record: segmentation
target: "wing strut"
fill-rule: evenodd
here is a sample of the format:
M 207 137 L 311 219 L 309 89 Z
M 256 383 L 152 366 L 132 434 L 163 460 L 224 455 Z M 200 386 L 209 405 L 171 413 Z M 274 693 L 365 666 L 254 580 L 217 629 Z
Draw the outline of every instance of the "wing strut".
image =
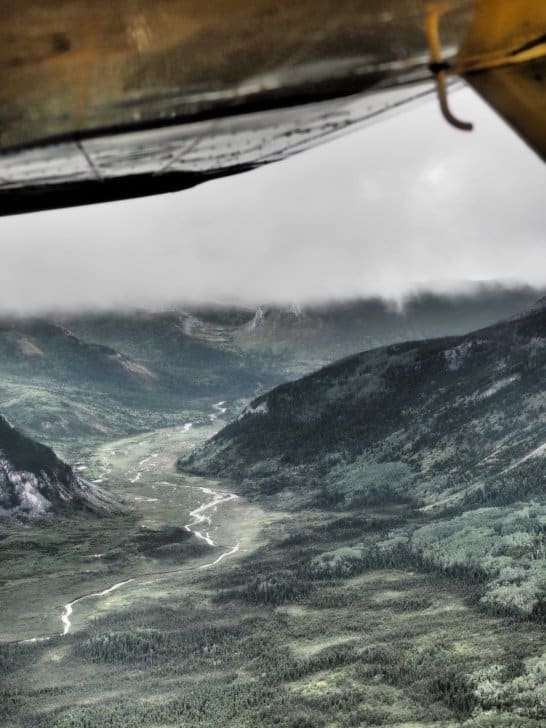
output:
M 430 61 L 429 68 L 434 75 L 437 94 L 441 111 L 443 116 L 449 124 L 462 131 L 470 131 L 474 128 L 472 123 L 461 121 L 454 116 L 449 107 L 446 80 L 446 73 L 450 66 L 447 62 L 443 61 L 439 28 L 439 23 L 442 16 L 450 9 L 448 4 L 443 3 L 431 5 L 428 9 L 425 25 L 425 29 L 428 42 L 430 57 Z

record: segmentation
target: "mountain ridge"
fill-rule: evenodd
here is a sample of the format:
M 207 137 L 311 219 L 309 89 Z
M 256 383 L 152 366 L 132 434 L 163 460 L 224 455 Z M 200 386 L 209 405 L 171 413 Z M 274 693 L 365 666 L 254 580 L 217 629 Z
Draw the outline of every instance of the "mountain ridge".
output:
M 383 301 L 366 299 L 319 305 L 278 307 L 264 306 L 265 326 L 248 331 L 257 309 L 211 305 L 178 307 L 164 311 L 141 311 L 58 315 L 53 319 L 5 319 L 0 322 L 0 410 L 30 435 L 49 444 L 71 461 L 82 447 L 156 428 L 208 421 L 211 407 L 218 401 L 226 401 L 229 415 L 238 411 L 244 402 L 284 381 L 291 380 L 359 350 L 446 333 L 457 334 L 471 322 L 473 329 L 514 312 L 538 297 L 531 288 L 486 286 L 464 295 L 449 297 L 426 293 L 412 298 L 400 312 Z
M 520 382 L 523 373 L 527 373 L 526 356 L 531 357 L 534 370 L 544 365 L 546 342 L 546 299 L 542 299 L 521 314 L 462 336 L 441 337 L 422 341 L 408 341 L 386 347 L 380 347 L 345 357 L 295 381 L 282 384 L 256 399 L 240 414 L 238 419 L 216 435 L 211 442 L 220 442 L 231 434 L 236 437 L 244 433 L 246 419 L 254 415 L 251 431 L 260 430 L 265 423 L 275 417 L 283 418 L 283 399 L 293 396 L 291 416 L 303 424 L 322 418 L 320 390 L 325 390 L 324 409 L 329 411 L 345 397 L 356 395 L 367 405 L 396 388 L 399 396 L 410 402 L 416 387 L 421 387 L 421 395 L 431 396 L 431 406 L 434 399 L 429 383 L 437 384 L 435 377 L 442 379 L 442 385 L 451 389 L 451 395 L 466 396 L 469 407 L 472 399 L 476 402 L 483 402 L 513 384 Z M 458 372 L 470 375 L 475 386 L 473 392 L 465 392 L 457 385 L 456 376 Z M 340 381 L 352 378 L 360 388 L 357 392 L 327 391 L 330 384 L 340 390 Z M 314 395 L 317 403 L 314 409 L 305 398 Z M 387 433 L 379 426 L 378 438 L 383 438 Z M 264 444 L 265 453 L 271 451 L 270 442 Z M 385 421 L 386 415 L 384 411 L 379 420 Z M 312 391 L 316 384 L 317 392 Z
M 540 620 L 546 615 L 546 464 L 546 403 L 544 385 L 546 374 L 546 308 L 539 306 L 520 316 L 465 335 L 392 345 L 350 356 L 293 382 L 286 383 L 255 399 L 239 416 L 202 446 L 177 462 L 179 471 L 228 479 L 239 493 L 281 511 L 301 514 L 319 511 L 359 514 L 380 511 L 382 518 L 396 516 L 399 525 L 379 537 L 364 533 L 349 549 L 319 553 L 308 567 L 314 575 L 354 574 L 372 564 L 409 563 L 453 576 L 459 574 L 481 586 L 477 598 L 486 610 Z

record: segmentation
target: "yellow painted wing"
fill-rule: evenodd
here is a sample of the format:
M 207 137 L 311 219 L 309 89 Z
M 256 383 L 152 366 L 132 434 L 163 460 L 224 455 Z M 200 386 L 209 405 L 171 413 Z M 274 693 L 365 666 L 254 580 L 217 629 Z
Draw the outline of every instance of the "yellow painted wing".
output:
M 453 65 L 453 72 L 463 77 L 519 134 L 546 162 L 546 2 L 542 0 L 480 0 L 477 4 L 473 21 Z

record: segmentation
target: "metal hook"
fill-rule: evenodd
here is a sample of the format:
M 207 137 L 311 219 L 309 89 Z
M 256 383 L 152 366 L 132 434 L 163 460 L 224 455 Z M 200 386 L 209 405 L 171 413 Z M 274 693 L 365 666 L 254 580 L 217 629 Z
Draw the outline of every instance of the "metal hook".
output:
M 426 18 L 425 29 L 428 42 L 431 62 L 429 67 L 435 78 L 436 88 L 441 111 L 443 116 L 449 124 L 460 130 L 469 131 L 473 130 L 473 124 L 468 122 L 461 121 L 454 116 L 449 108 L 446 81 L 446 73 L 449 68 L 449 64 L 442 60 L 441 44 L 439 32 L 439 22 L 442 15 L 449 10 L 449 5 L 444 4 L 429 6 Z

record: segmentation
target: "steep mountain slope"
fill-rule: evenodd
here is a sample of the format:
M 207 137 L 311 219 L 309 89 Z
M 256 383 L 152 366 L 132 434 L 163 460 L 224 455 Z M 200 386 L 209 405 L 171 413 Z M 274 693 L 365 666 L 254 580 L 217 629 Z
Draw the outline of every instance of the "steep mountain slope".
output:
M 101 315 L 90 315 L 68 319 L 66 325 L 86 339 L 115 349 L 152 370 L 165 386 L 169 386 L 178 393 L 183 391 L 186 396 L 230 397 L 248 396 L 255 391 L 260 381 L 271 384 L 279 382 L 282 378 L 276 368 L 264 357 L 243 354 L 233 341 L 232 331 L 251 313 L 227 309 L 223 311 L 204 310 L 193 313 L 182 311 L 149 312 L 143 311 L 124 314 L 112 313 Z
M 546 410 L 543 398 L 543 377 L 546 366 L 546 298 L 525 314 L 465 336 L 405 343 L 366 352 L 342 360 L 300 380 L 284 384 L 253 401 L 236 421 L 220 432 L 193 460 L 194 465 L 233 476 L 245 474 L 258 462 L 264 474 L 266 461 L 273 472 L 283 464 L 322 476 L 341 463 L 350 464 L 366 453 L 380 462 L 398 460 L 420 476 L 446 474 L 466 482 L 470 474 L 483 477 L 516 467 L 517 462 L 530 455 L 546 441 Z
M 0 516 L 18 516 L 30 518 L 40 517 L 67 506 L 85 507 L 96 513 L 104 514 L 118 512 L 123 508 L 105 491 L 77 477 L 69 466 L 60 460 L 51 449 L 19 433 L 4 417 L 0 416 Z
M 132 357 L 152 362 L 158 362 L 164 366 L 193 366 L 206 364 L 227 364 L 230 360 L 229 339 L 227 335 L 230 329 L 229 325 L 223 326 L 209 325 L 194 314 L 182 311 L 151 312 L 145 311 L 137 311 L 125 314 L 115 313 L 88 315 L 66 319 L 65 324 L 82 337 L 117 349 Z
M 376 559 L 415 559 L 451 574 L 458 570 L 482 582 L 481 603 L 495 609 L 540 617 L 546 608 L 546 563 L 544 559 L 546 524 L 546 400 L 544 386 L 546 371 L 546 298 L 512 319 L 467 335 L 391 346 L 350 357 L 300 380 L 280 386 L 253 401 L 236 420 L 178 465 L 183 470 L 232 478 L 246 495 L 274 502 L 285 509 L 367 510 L 371 508 L 395 509 L 401 525 L 381 541 L 374 539 L 357 542 L 351 552 L 318 555 L 310 567 L 324 573 L 355 569 Z
M 157 378 L 153 372 L 112 348 L 83 340 L 61 325 L 46 321 L 36 320 L 4 321 L 0 323 L 0 352 L 1 368 L 4 374 L 9 373 L 27 377 L 32 377 L 34 381 L 44 379 L 55 379 L 67 382 L 93 382 L 98 386 L 106 386 L 115 389 L 126 387 L 138 387 Z
M 253 397 L 257 392 L 274 385 L 282 379 L 273 375 L 267 362 L 258 362 L 226 347 L 222 341 L 199 341 L 184 332 L 186 325 L 178 316 L 148 316 L 120 317 L 112 316 L 81 319 L 79 329 L 43 320 L 11 320 L 0 323 L 0 406 L 12 421 L 38 439 L 44 440 L 69 455 L 81 441 L 101 441 L 148 429 L 206 417 L 214 401 Z
M 192 367 L 208 368 L 211 375 L 220 367 L 234 372 L 234 362 L 243 367 L 239 358 L 243 352 L 247 368 L 282 377 L 299 369 L 302 374 L 345 355 L 390 343 L 466 332 L 505 318 L 533 302 L 539 294 L 531 288 L 506 288 L 492 285 L 472 287 L 466 295 L 446 296 L 423 294 L 410 299 L 401 311 L 378 299 L 366 299 L 319 305 L 278 307 L 262 306 L 255 308 L 213 306 L 160 312 L 136 312 L 80 316 L 66 319 L 63 324 L 83 339 L 106 345 L 148 366 L 181 373 Z

